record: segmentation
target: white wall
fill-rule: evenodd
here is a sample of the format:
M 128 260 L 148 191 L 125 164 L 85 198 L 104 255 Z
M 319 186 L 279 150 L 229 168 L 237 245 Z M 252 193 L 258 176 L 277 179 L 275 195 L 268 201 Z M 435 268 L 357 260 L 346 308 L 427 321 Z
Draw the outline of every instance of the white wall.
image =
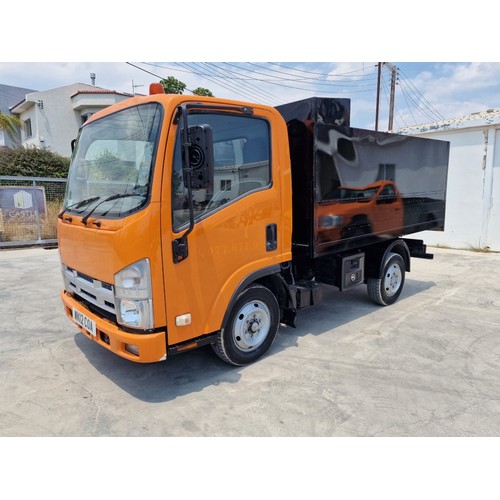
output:
M 450 157 L 448 175 L 445 232 L 428 231 L 415 234 L 415 237 L 424 239 L 427 244 L 469 249 L 488 249 L 500 252 L 500 125 L 498 123 L 488 126 L 481 126 L 420 134 L 427 137 L 450 141 Z
M 495 130 L 494 154 L 493 155 L 491 172 L 492 172 L 491 188 L 490 192 L 486 192 L 486 198 L 488 198 L 490 206 L 488 216 L 489 217 L 486 238 L 487 243 L 493 251 L 500 251 L 500 128 Z

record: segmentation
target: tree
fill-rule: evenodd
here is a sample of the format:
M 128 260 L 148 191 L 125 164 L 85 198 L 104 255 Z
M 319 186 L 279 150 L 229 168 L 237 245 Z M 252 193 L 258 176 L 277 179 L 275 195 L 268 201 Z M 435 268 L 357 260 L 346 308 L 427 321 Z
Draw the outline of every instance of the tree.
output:
M 165 79 L 160 80 L 166 94 L 183 94 L 186 89 L 186 84 L 172 76 L 170 76 Z M 199 87 L 192 91 L 194 95 L 214 97 L 212 93 L 209 89 Z
M 0 111 L 0 129 L 8 134 L 12 139 L 16 139 L 18 131 L 18 129 L 24 126 L 23 122 L 17 116 L 13 115 L 9 115 L 4 113 Z
M 162 79 L 160 82 L 163 86 L 165 93 L 170 94 L 183 94 L 186 87 L 186 84 L 178 80 L 172 76 L 170 76 L 166 79 Z
M 208 89 L 200 87 L 199 87 L 192 91 L 194 95 L 205 96 L 214 97 L 211 91 Z

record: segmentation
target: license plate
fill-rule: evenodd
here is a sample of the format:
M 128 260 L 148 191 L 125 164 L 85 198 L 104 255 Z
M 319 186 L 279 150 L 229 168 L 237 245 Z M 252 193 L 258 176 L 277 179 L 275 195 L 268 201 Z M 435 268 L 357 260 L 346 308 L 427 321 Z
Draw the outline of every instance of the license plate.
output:
M 75 322 L 86 330 L 95 337 L 96 335 L 96 323 L 85 315 L 79 311 L 73 308 L 72 312 L 72 316 Z

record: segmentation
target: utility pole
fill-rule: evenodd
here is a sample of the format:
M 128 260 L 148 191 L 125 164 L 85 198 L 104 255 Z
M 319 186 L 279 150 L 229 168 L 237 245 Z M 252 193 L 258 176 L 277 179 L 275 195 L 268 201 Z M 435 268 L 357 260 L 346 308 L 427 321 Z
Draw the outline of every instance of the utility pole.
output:
M 391 73 L 390 101 L 389 110 L 388 130 L 392 130 L 393 128 L 394 111 L 395 99 L 395 90 L 397 79 L 397 67 L 389 63 L 384 64 L 390 69 Z
M 376 104 L 376 109 L 375 130 L 378 131 L 379 114 L 380 102 L 381 80 L 381 71 L 383 66 L 387 66 L 391 72 L 391 77 L 390 100 L 389 109 L 388 130 L 391 130 L 393 127 L 394 111 L 395 99 L 395 89 L 397 81 L 397 67 L 387 62 L 379 62 L 378 65 L 377 91 Z
M 380 96 L 381 76 L 381 70 L 382 66 L 384 63 L 379 62 L 378 65 L 378 70 L 377 87 L 376 108 L 375 129 L 375 131 L 378 131 L 379 113 Z

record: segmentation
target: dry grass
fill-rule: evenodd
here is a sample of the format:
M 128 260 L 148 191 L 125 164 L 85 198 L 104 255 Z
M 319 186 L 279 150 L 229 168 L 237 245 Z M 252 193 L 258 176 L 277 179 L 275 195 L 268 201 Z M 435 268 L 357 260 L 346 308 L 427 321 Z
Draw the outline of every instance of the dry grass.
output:
M 490 253 L 492 252 L 489 246 L 482 247 L 478 247 L 470 245 L 468 245 L 467 250 L 478 253 Z

